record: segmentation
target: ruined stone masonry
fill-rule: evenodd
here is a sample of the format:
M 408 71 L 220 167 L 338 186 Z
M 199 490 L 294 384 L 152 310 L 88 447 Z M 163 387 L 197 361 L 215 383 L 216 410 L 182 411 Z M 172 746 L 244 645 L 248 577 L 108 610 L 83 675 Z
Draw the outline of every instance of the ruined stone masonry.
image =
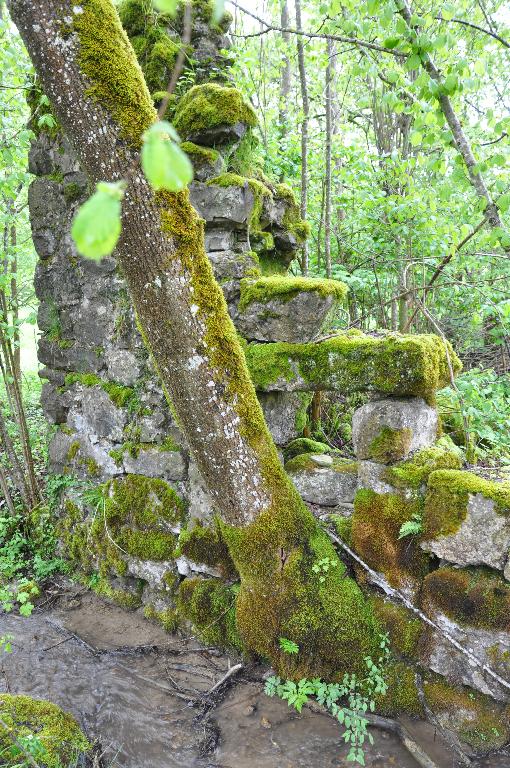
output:
M 226 18 L 214 28 L 208 3 L 196 2 L 194 30 L 185 72 L 168 112 L 194 165 L 195 179 L 190 187 L 191 200 L 205 223 L 206 249 L 244 345 L 247 362 L 269 426 L 289 474 L 304 499 L 319 513 L 331 515 L 339 535 L 358 555 L 502 677 L 510 679 L 510 487 L 463 470 L 461 452 L 442 434 L 433 396 L 461 366 L 454 353 L 439 337 L 344 331 L 323 334 L 323 329 L 339 325 L 346 287 L 336 281 L 296 278 L 287 271 L 308 231 L 290 188 L 267 181 L 253 162 L 255 113 L 230 82 Z M 236 572 L 214 521 L 214 512 L 139 335 L 122 275 L 112 257 L 96 263 L 78 258 L 69 234 L 72 217 L 90 192 L 67 139 L 57 130 L 38 134 L 30 154 L 30 169 L 34 176 L 29 198 L 34 243 L 39 256 L 35 280 L 38 299 L 43 410 L 55 429 L 49 450 L 51 471 L 73 475 L 77 482 L 66 494 L 60 526 L 62 546 L 84 579 L 100 593 L 172 630 L 187 618 L 206 642 L 242 648 L 235 624 Z M 356 567 L 356 578 L 372 597 L 374 613 L 390 636 L 393 655 L 389 693 L 380 706 L 385 713 L 423 715 L 413 670 L 421 670 L 426 701 L 441 723 L 476 754 L 503 744 L 510 737 L 508 690 L 497 686 L 406 610 L 373 591 L 362 568 Z M 157 105 L 180 47 L 181 22 L 145 14 L 140 0 L 125 0 L 119 9 Z M 352 425 L 355 461 L 302 436 L 313 391 L 368 392 L 370 400 L 355 412 Z M 411 534 L 401 537 L 402 526 L 412 522 Z M 201 589 L 186 588 L 200 579 Z

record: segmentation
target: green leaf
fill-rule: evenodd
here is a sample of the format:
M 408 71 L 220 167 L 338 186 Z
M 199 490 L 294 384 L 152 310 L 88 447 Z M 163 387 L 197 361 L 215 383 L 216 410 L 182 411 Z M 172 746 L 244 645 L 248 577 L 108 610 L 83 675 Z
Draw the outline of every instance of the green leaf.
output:
M 510 193 L 508 193 L 503 195 L 498 199 L 496 203 L 499 209 L 503 212 L 507 211 L 510 207 Z
M 421 132 L 417 131 L 413 131 L 413 132 L 410 137 L 410 141 L 412 146 L 417 146 L 422 142 L 423 136 Z
M 117 244 L 121 231 L 121 201 L 123 196 L 124 182 L 111 183 L 101 182 L 97 184 L 96 191 L 84 204 L 78 211 L 73 222 L 71 233 L 78 251 L 82 256 L 96 261 L 111 254 Z
M 159 12 L 174 16 L 177 10 L 178 0 L 153 0 L 153 5 Z
M 213 11 L 212 21 L 216 24 L 221 20 L 224 14 L 224 10 L 225 0 L 214 0 Z
M 483 59 L 477 59 L 474 64 L 474 70 L 477 75 L 482 76 L 485 74 L 486 70 L 485 63 Z
M 405 67 L 409 71 L 418 69 L 421 65 L 421 57 L 417 54 L 413 54 L 407 59 Z
M 153 124 L 144 134 L 144 142 L 142 150 L 142 167 L 147 178 L 154 190 L 166 189 L 172 192 L 182 191 L 191 181 L 193 177 L 193 170 L 190 160 L 177 144 L 178 136 L 172 125 L 164 120 Z

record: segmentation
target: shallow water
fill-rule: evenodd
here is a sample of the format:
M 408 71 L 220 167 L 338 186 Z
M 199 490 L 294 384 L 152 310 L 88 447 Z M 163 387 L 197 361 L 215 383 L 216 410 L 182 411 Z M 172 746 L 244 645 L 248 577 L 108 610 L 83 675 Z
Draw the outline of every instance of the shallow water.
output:
M 101 743 L 106 765 L 118 768 L 278 768 L 322 768 L 347 766 L 345 748 L 339 743 L 340 729 L 331 718 L 306 709 L 299 716 L 282 702 L 263 695 L 259 671 L 242 671 L 223 700 L 203 718 L 200 707 L 189 705 L 187 699 L 208 691 L 236 660 L 200 645 L 195 639 L 170 636 L 138 615 L 113 607 L 93 595 L 66 593 L 51 610 L 36 612 L 30 619 L 0 614 L 0 635 L 10 633 L 14 637 L 12 654 L 2 656 L 0 668 L 0 692 L 23 693 L 53 701 L 75 716 L 90 739 Z M 366 750 L 366 763 L 369 768 L 420 768 L 395 734 L 373 729 L 375 744 Z M 454 768 L 455 760 L 434 736 L 434 730 L 427 724 L 414 723 L 414 735 L 440 768 Z M 479 764 L 485 768 L 509 768 L 509 757 Z M 134 654 L 133 647 L 148 646 Z

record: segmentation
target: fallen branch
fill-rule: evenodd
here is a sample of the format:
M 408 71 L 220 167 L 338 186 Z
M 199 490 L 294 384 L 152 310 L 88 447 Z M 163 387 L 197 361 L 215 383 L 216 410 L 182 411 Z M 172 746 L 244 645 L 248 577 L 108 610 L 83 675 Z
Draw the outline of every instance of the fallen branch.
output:
M 212 694 L 216 691 L 230 678 L 237 673 L 243 668 L 243 664 L 236 664 L 228 670 L 226 674 L 207 692 L 208 696 Z

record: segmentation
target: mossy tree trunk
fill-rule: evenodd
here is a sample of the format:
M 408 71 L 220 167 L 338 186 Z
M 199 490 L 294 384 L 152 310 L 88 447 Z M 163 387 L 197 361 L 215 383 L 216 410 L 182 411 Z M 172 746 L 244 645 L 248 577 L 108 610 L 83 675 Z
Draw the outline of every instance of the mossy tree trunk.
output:
M 157 117 L 135 56 L 111 0 L 83 0 L 79 4 L 64 0 L 10 0 L 8 5 L 55 112 L 91 181 L 128 179 L 123 206 L 123 234 L 115 254 L 125 276 L 143 336 L 217 510 L 225 538 L 242 581 L 237 604 L 238 625 L 246 647 L 278 661 L 278 639 L 281 634 L 300 643 L 299 671 L 332 674 L 360 666 L 360 659 L 377 647 L 374 619 L 356 585 L 337 570 L 322 584 L 313 582 L 311 566 L 315 560 L 335 552 L 283 471 L 268 431 L 222 293 L 213 276 L 203 243 L 203 227 L 186 194 L 153 193 L 140 170 L 139 155 L 142 133 Z

